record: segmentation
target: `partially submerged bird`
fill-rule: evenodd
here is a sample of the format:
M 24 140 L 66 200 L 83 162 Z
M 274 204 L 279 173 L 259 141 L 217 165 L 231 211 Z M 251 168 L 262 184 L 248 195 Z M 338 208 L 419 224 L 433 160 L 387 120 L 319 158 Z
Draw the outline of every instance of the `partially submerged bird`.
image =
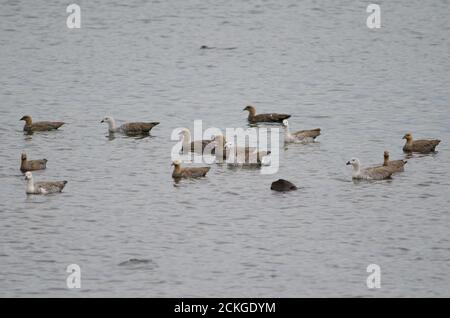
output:
M 108 123 L 108 129 L 109 133 L 122 133 L 126 135 L 133 136 L 144 135 L 148 135 L 153 127 L 159 124 L 159 122 L 136 122 L 126 123 L 118 127 L 116 125 L 114 118 L 110 117 L 105 117 L 100 123 Z
M 317 137 L 321 134 L 321 130 L 320 128 L 309 130 L 303 130 L 292 133 L 290 133 L 289 128 L 289 124 L 287 119 L 286 119 L 282 121 L 282 125 L 284 129 L 285 133 L 285 137 L 284 139 L 285 143 L 303 143 L 314 142 Z
M 172 166 L 174 166 L 174 171 L 173 169 L 172 177 L 176 179 L 181 178 L 193 178 L 202 177 L 206 176 L 206 175 L 210 169 L 210 167 L 193 167 L 185 168 L 181 167 L 181 162 L 180 160 L 177 160 L 173 161 Z
M 390 178 L 394 171 L 389 167 L 381 166 L 362 169 L 359 159 L 354 158 L 347 162 L 347 165 L 352 165 L 353 169 L 352 176 L 353 179 L 366 180 L 382 180 Z
M 282 192 L 297 190 L 297 188 L 295 185 L 288 181 L 283 179 L 279 179 L 271 184 L 271 190 Z
M 386 151 L 384 153 L 384 159 L 383 166 L 391 168 L 395 172 L 402 172 L 404 171 L 404 167 L 407 162 L 406 160 L 398 160 L 390 161 L 389 158 L 389 153 L 390 152 Z
M 34 183 L 32 173 L 28 171 L 28 172 L 25 173 L 25 180 L 27 180 L 26 193 L 29 194 L 49 194 L 53 193 L 62 192 L 63 189 L 67 183 L 67 181 L 58 181 L 40 182 Z
M 413 140 L 413 137 L 411 133 L 408 133 L 402 138 L 407 140 L 403 148 L 403 151 L 407 153 L 411 153 L 413 152 L 426 154 L 427 153 L 435 152 L 435 148 L 438 146 L 441 141 L 439 140 Z
M 42 170 L 47 168 L 46 167 L 47 159 L 33 160 L 27 160 L 27 155 L 24 153 L 22 153 L 21 158 L 21 162 L 20 171 L 24 173 L 28 171 Z
M 24 126 L 23 131 L 31 133 L 33 132 L 48 131 L 55 130 L 64 125 L 64 122 L 52 122 L 48 121 L 34 122 L 33 124 L 32 117 L 28 115 L 24 115 L 20 120 L 26 121 Z
M 268 122 L 276 122 L 280 123 L 285 119 L 287 119 L 291 117 L 291 115 L 285 114 L 270 113 L 268 114 L 256 114 L 256 110 L 254 106 L 247 106 L 242 110 L 250 112 L 249 113 L 248 118 L 249 123 Z
M 182 147 L 181 151 L 184 153 L 194 152 L 197 153 L 204 153 L 206 148 L 209 154 L 214 154 L 215 152 L 215 145 L 213 141 L 214 140 L 196 140 L 191 142 L 191 135 L 189 130 L 185 128 L 179 132 L 179 135 L 183 138 L 182 143 Z

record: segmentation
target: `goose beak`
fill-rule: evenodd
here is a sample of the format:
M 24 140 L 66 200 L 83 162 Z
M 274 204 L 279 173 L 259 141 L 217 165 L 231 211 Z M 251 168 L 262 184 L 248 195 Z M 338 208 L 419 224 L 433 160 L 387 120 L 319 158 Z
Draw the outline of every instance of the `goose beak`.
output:
M 406 139 L 406 135 L 405 137 L 404 135 L 402 139 Z
M 102 119 L 100 123 L 104 123 L 104 119 L 103 121 Z
M 350 161 L 349 161 L 345 164 L 347 165 L 351 165 Z

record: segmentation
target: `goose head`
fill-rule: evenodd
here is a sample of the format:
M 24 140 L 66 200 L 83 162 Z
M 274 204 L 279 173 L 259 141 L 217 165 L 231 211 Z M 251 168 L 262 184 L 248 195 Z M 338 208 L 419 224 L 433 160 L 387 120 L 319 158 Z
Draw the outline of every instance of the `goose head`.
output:
M 24 116 L 19 120 L 21 121 L 25 121 L 27 125 L 31 125 L 32 121 L 32 119 L 30 115 L 26 115 Z
M 25 180 L 32 180 L 33 176 L 32 178 L 32 173 L 28 171 L 28 172 L 25 173 Z
M 243 109 L 243 111 L 247 111 L 251 114 L 253 115 L 256 114 L 256 110 L 254 106 L 249 105 L 247 106 Z
M 178 167 L 181 165 L 181 161 L 177 159 L 178 160 L 174 160 L 171 165 L 171 166 Z
M 22 153 L 21 158 L 22 161 L 26 161 L 27 160 L 27 156 L 26 153 Z
M 289 126 L 288 120 L 286 119 L 285 118 L 282 122 L 282 126 L 286 128 Z
M 408 142 L 412 140 L 413 138 L 412 134 L 410 133 L 406 133 L 402 139 L 406 139 Z
M 111 123 L 113 122 L 113 118 L 111 117 L 107 117 L 109 116 L 105 117 L 101 120 L 101 123 Z
M 359 159 L 356 158 L 352 158 L 351 160 L 346 163 L 346 165 L 351 165 L 356 169 L 360 167 L 360 163 Z
M 184 128 L 180 130 L 178 134 L 181 137 L 185 137 L 186 139 L 190 139 L 190 133 L 189 129 L 185 128 Z
M 387 160 L 388 160 L 390 155 L 388 151 L 384 151 L 384 159 Z

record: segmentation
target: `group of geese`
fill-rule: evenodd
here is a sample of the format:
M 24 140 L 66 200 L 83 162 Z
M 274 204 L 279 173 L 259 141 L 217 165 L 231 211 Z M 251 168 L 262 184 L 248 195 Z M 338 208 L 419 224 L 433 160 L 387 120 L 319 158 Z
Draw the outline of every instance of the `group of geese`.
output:
M 182 153 L 191 153 L 196 152 L 214 154 L 219 161 L 228 159 L 232 150 L 234 155 L 240 156 L 245 160 L 240 164 L 261 166 L 266 156 L 270 155 L 270 151 L 259 151 L 255 148 L 249 147 L 233 147 L 225 139 L 224 135 L 216 135 L 210 140 L 192 140 L 189 129 L 182 129 L 179 134 L 182 139 Z M 249 124 L 268 123 L 281 124 L 284 130 L 284 143 L 312 143 L 321 133 L 321 129 L 303 130 L 290 133 L 288 119 L 292 115 L 275 113 L 257 114 L 254 106 L 246 106 L 243 111 L 248 111 L 248 120 Z M 61 192 L 68 181 L 56 181 L 34 182 L 31 171 L 46 169 L 47 159 L 35 160 L 28 160 L 26 153 L 22 153 L 20 169 L 25 175 L 27 194 L 47 194 Z M 385 151 L 383 165 L 362 169 L 360 161 L 355 157 L 346 163 L 354 168 L 352 174 L 353 179 L 372 180 L 382 180 L 390 178 L 394 173 L 402 172 L 407 161 L 403 160 L 389 161 L 389 152 Z M 132 122 L 117 126 L 115 120 L 111 117 L 106 117 L 100 122 L 108 124 L 108 132 L 112 134 L 119 133 L 129 136 L 149 135 L 153 127 L 157 126 L 160 122 Z M 410 132 L 403 137 L 406 141 L 403 151 L 407 153 L 433 153 L 441 140 L 414 140 Z M 205 177 L 211 167 L 181 167 L 181 160 L 174 160 L 172 164 L 173 168 L 172 177 L 176 180 L 183 178 L 190 178 Z M 31 116 L 27 115 L 21 118 L 25 123 L 23 131 L 28 134 L 56 130 L 65 124 L 64 122 L 52 122 L 48 121 L 34 122 Z M 298 188 L 292 183 L 282 178 L 272 183 L 271 189 L 280 192 L 296 190 Z

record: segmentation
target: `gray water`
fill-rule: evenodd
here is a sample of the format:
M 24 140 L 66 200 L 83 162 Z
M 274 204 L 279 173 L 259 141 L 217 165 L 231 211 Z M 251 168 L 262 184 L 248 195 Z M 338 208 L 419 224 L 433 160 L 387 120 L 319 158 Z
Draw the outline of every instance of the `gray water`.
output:
M 273 297 L 348 296 L 366 297 L 411 296 L 450 296 L 450 256 L 449 221 L 450 163 L 449 122 L 450 42 L 449 1 L 380 1 L 382 29 L 371 30 L 366 27 L 366 2 L 358 1 L 211 1 L 76 1 L 81 7 L 82 29 L 67 29 L 65 1 L 1 1 L 0 6 L 0 278 L 0 296 L 65 297 L 122 296 L 126 297 L 235 296 Z M 291 113 L 291 130 L 321 127 L 324 134 L 312 145 L 291 145 L 280 149 L 280 169 L 275 175 L 262 175 L 259 170 L 239 169 L 213 164 L 207 178 L 174 183 L 171 177 L 171 131 L 178 127 L 193 128 L 193 120 L 202 119 L 204 127 L 248 127 L 243 107 L 253 103 L 260 112 Z M 366 165 L 381 164 L 383 151 L 389 149 L 392 159 L 404 159 L 402 138 L 407 131 L 419 138 L 441 138 L 438 154 L 410 157 L 405 172 L 388 181 L 353 183 L 347 161 L 356 156 Z M 25 150 L 31 158 L 48 158 L 48 170 L 33 173 L 36 180 L 69 180 L 63 194 L 27 197 L 19 164 L 20 154 Z M 122 121 L 160 121 L 149 138 L 107 138 L 106 127 L 99 122 L 106 114 Z M 38 120 L 62 120 L 68 124 L 55 132 L 24 136 L 20 119 L 26 113 Z M 373 263 L 381 266 L 381 289 L 369 290 L 366 285 L 366 267 Z M 73 263 L 81 266 L 81 289 L 66 288 L 66 267 Z M 281 194 L 270 191 L 271 181 L 286 178 L 301 188 L 296 192 Z M 203 44 L 216 49 L 201 50 Z

